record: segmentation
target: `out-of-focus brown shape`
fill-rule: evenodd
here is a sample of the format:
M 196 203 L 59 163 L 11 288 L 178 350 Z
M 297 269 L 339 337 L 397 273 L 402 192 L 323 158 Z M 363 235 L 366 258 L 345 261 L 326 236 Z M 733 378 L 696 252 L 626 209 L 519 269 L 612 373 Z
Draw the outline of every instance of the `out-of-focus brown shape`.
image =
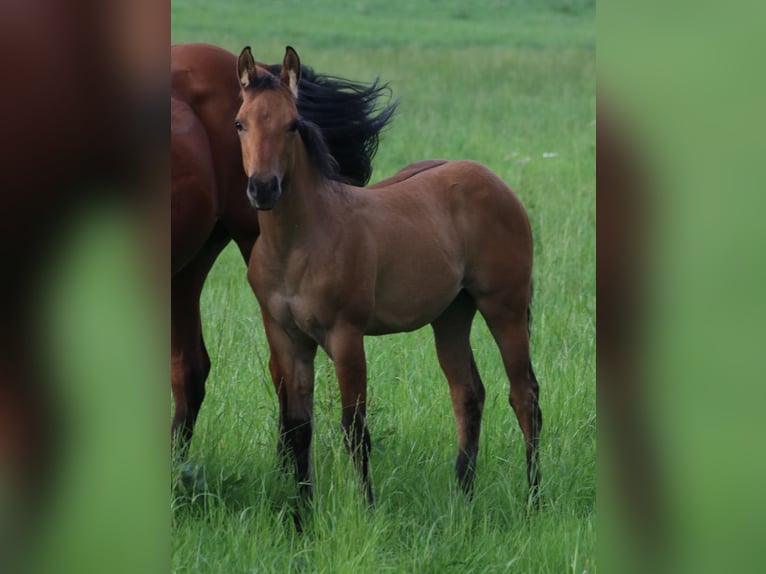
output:
M 657 450 L 647 416 L 648 389 L 644 377 L 647 373 L 644 349 L 646 326 L 643 321 L 648 289 L 646 247 L 652 196 L 648 187 L 648 168 L 620 119 L 600 94 L 597 115 L 597 357 L 599 448 L 602 470 L 614 479 L 613 490 L 618 499 L 617 514 L 624 526 L 624 533 L 638 552 L 659 554 L 666 535 L 667 516 Z
M 34 325 L 41 289 L 63 233 L 78 222 L 78 215 L 92 203 L 116 201 L 147 216 L 154 238 L 154 256 L 161 261 L 167 240 L 161 225 L 162 200 L 167 190 L 167 58 L 169 39 L 169 5 L 146 0 L 104 2 L 100 0 L 5 0 L 0 9 L 0 243 L 0 486 L 13 505 L 8 515 L 0 516 L 0 543 L 5 549 L 36 515 L 34 509 L 42 505 L 50 483 L 55 477 L 55 452 L 62 433 L 56 399 L 52 394 L 46 358 L 41 351 Z

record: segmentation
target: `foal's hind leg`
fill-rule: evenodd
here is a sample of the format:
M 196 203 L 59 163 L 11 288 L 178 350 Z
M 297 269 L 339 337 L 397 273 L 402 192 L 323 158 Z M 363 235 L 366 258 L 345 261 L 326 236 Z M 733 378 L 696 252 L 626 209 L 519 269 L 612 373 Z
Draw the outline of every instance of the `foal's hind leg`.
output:
M 480 430 L 485 394 L 485 390 L 477 370 L 470 344 L 470 332 L 472 321 L 476 311 L 475 303 L 466 292 L 462 292 L 439 318 L 432 323 L 439 362 L 449 384 L 454 413 L 457 425 L 458 443 L 458 452 L 456 464 L 456 474 L 461 487 L 466 493 L 471 493 L 479 445 Z
M 527 474 L 532 498 L 536 504 L 540 481 L 538 458 L 538 449 L 539 437 L 542 426 L 542 415 L 538 404 L 539 388 L 532 367 L 529 350 L 528 308 L 517 301 L 512 303 L 496 298 L 485 298 L 478 301 L 479 310 L 485 318 L 501 353 L 505 369 L 511 385 L 509 401 L 515 413 L 526 443 Z

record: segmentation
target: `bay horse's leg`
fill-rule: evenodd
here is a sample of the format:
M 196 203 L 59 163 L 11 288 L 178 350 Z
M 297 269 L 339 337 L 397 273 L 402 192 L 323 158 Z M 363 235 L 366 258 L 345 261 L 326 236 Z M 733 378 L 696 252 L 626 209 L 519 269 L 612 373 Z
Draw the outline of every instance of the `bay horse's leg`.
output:
M 448 381 L 455 419 L 457 424 L 458 448 L 456 471 L 458 482 L 463 491 L 470 495 L 472 488 L 478 451 L 485 390 L 477 370 L 470 344 L 470 333 L 472 321 L 476 311 L 476 306 L 470 295 L 463 291 L 439 318 L 432 323 L 439 363 Z
M 201 330 L 200 301 L 201 291 L 208 273 L 214 261 L 229 240 L 222 234 L 214 234 L 198 255 L 183 269 L 175 274 L 171 280 L 171 385 L 175 406 L 171 429 L 171 434 L 176 450 L 175 454 L 180 459 L 184 458 L 188 450 L 196 420 L 205 395 L 205 384 L 210 368 L 210 361 Z
M 306 506 L 313 494 L 313 485 L 311 463 L 311 451 L 314 379 L 314 362 L 317 344 L 311 339 L 293 334 L 289 335 L 264 312 L 263 323 L 271 351 L 270 368 L 280 403 L 280 430 L 279 447 L 284 456 L 292 454 L 302 507 Z M 301 530 L 300 517 L 296 512 L 295 521 L 297 529 Z
M 540 480 L 538 453 L 539 438 L 542 425 L 542 416 L 538 401 L 539 387 L 532 368 L 529 349 L 529 335 L 528 324 L 529 310 L 526 302 L 522 305 L 515 300 L 511 302 L 496 296 L 479 299 L 477 303 L 480 311 L 485 318 L 501 353 L 505 369 L 510 382 L 509 402 L 515 413 L 524 437 L 526 446 L 527 472 L 531 498 L 537 506 Z
M 329 349 L 334 365 L 340 388 L 342 409 L 342 418 L 341 423 L 347 448 L 361 477 L 361 484 L 370 506 L 374 506 L 374 497 L 369 472 L 369 456 L 371 448 L 371 438 L 366 422 L 366 360 L 363 341 L 363 333 L 354 327 L 339 327 L 332 332 L 329 339 Z

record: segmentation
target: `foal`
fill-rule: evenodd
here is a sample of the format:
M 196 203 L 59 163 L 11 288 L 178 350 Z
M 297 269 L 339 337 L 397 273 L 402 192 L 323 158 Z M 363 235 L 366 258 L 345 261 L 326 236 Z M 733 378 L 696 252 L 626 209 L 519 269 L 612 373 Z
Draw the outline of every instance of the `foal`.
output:
M 333 361 L 341 392 L 343 426 L 346 443 L 357 466 L 370 504 L 374 501 L 369 475 L 370 434 L 366 425 L 366 363 L 362 337 L 414 330 L 431 323 L 440 365 L 448 381 L 458 432 L 457 479 L 467 493 L 472 489 L 485 393 L 468 339 L 476 309 L 483 315 L 499 348 L 511 385 L 510 400 L 526 442 L 527 474 L 533 496 L 538 490 L 537 445 L 543 419 L 538 404 L 538 387 L 529 356 L 529 308 L 531 297 L 532 235 L 524 207 L 504 182 L 485 167 L 470 161 L 429 161 L 410 166 L 392 178 L 366 188 L 347 185 L 334 178 L 335 163 L 315 125 L 301 118 L 295 106 L 301 67 L 297 53 L 288 46 L 279 78 L 255 63 L 248 47 L 241 54 L 237 63 L 243 101 L 235 122 L 240 138 L 244 168 L 248 178 L 247 195 L 258 216 L 261 233 L 250 258 L 248 278 L 260 304 L 272 356 L 270 366 L 280 405 L 280 445 L 292 453 L 303 500 L 310 498 L 312 490 L 310 456 L 315 353 L 320 345 Z

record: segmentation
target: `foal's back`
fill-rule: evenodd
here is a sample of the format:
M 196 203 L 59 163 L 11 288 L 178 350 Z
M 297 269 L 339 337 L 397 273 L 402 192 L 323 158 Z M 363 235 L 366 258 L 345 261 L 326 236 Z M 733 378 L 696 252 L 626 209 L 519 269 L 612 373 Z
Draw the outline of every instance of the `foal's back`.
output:
M 423 244 L 438 247 L 463 260 L 464 268 L 481 261 L 485 253 L 504 249 L 506 256 L 515 258 L 520 265 L 524 259 L 531 259 L 532 243 L 531 231 L 526 211 L 518 198 L 503 180 L 486 167 L 476 162 L 467 160 L 435 162 L 429 166 L 431 160 L 413 165 L 414 169 L 420 164 L 427 166 L 422 170 L 413 169 L 413 176 L 401 179 L 399 174 L 407 172 L 407 168 L 392 178 L 360 191 L 364 198 L 363 216 L 384 249 L 405 251 Z
M 372 334 L 415 329 L 434 321 L 464 288 L 476 298 L 509 286 L 525 288 L 531 275 L 532 255 L 532 237 L 527 215 L 520 201 L 507 185 L 489 169 L 473 161 L 447 161 L 426 165 L 424 170 L 413 169 L 414 174 L 402 180 L 401 173 L 370 188 L 355 188 L 356 195 L 363 198 L 354 215 L 361 233 L 369 233 L 372 238 L 366 238 L 370 255 L 376 261 L 374 318 L 367 332 Z M 349 238 L 355 247 L 366 241 Z

